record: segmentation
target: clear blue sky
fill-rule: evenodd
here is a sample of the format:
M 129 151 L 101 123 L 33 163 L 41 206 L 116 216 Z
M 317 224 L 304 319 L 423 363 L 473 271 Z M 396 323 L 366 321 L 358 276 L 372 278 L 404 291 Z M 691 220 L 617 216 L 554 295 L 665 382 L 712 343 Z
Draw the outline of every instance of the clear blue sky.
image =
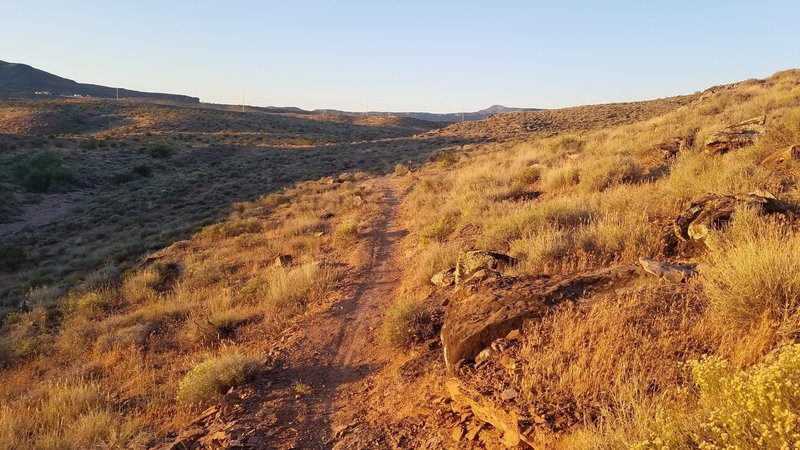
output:
M 765 76 L 782 69 L 800 66 L 799 1 L 680 1 L 579 2 L 575 1 L 347 1 L 123 0 L 83 1 L 9 0 L 3 3 L 0 31 L 0 60 L 26 63 L 77 81 L 143 90 L 190 94 L 209 102 L 240 103 L 243 95 L 247 104 L 355 110 L 438 111 L 478 110 L 493 104 L 532 107 L 551 107 L 653 98 L 697 91 L 712 85 Z

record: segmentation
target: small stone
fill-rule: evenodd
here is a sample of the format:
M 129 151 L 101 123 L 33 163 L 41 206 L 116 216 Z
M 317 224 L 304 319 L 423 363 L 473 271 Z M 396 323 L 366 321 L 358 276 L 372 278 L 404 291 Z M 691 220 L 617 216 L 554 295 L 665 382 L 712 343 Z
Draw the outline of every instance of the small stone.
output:
M 452 437 L 454 441 L 458 442 L 461 440 L 465 433 L 464 427 L 460 425 L 458 425 L 452 429 Z
M 522 340 L 522 335 L 519 329 L 514 329 L 507 334 L 505 338 L 506 340 L 513 341 L 521 342 Z
M 510 389 L 505 389 L 501 394 L 501 399 L 505 401 L 509 401 L 519 396 L 519 392 L 512 388 L 508 388 Z

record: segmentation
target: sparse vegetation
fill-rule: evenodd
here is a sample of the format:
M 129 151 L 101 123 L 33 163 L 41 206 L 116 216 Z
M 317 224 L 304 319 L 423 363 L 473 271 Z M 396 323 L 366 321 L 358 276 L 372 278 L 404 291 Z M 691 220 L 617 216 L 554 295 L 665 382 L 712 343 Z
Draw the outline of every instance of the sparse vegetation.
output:
M 180 383 L 177 395 L 177 401 L 184 404 L 201 404 L 215 401 L 219 395 L 223 394 L 230 388 L 243 384 L 256 374 L 259 364 L 258 360 L 253 357 L 233 353 L 212 357 L 202 362 L 190 370 Z
M 58 192 L 69 190 L 78 185 L 79 181 L 74 171 L 64 166 L 62 159 L 55 153 L 51 151 L 39 151 L 15 163 L 11 168 L 11 172 L 15 180 L 23 186 L 26 190 L 37 193 Z

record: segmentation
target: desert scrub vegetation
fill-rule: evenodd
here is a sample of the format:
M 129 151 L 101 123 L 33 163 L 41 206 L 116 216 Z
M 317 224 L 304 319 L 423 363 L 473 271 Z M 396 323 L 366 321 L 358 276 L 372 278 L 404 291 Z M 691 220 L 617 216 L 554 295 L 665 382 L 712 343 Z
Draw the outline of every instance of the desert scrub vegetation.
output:
M 180 382 L 177 394 L 177 401 L 182 404 L 195 405 L 216 401 L 218 396 L 223 394 L 230 388 L 243 384 L 251 379 L 257 372 L 260 363 L 258 359 L 254 357 L 233 353 L 228 354 L 224 353 L 205 360 L 192 368 Z
M 364 175 L 353 175 L 351 184 L 324 181 L 303 184 L 252 202 L 243 202 L 232 208 L 229 218 L 200 230 L 192 237 L 155 252 L 135 267 L 122 273 L 112 266 L 101 269 L 70 288 L 45 286 L 27 295 L 28 310 L 13 313 L 4 321 L 0 346 L 0 404 L 12 411 L 29 410 L 36 401 L 20 393 L 41 389 L 73 375 L 90 377 L 92 385 L 102 386 L 102 407 L 91 414 L 109 433 L 75 441 L 73 448 L 140 446 L 139 436 L 148 436 L 142 446 L 187 422 L 194 410 L 183 405 L 216 401 L 216 393 L 247 381 L 287 322 L 288 317 L 303 314 L 307 305 L 330 300 L 329 293 L 338 286 L 339 275 L 348 269 L 343 261 L 364 262 L 359 236 L 349 236 L 353 245 L 337 246 L 336 224 L 353 216 L 368 222 L 376 220 L 380 192 L 364 181 Z M 295 233 L 291 218 L 304 215 L 318 217 L 320 234 Z M 41 431 L 17 427 L 13 439 L 26 439 Z M 279 255 L 291 255 L 279 265 L 274 264 Z M 7 415 L 2 420 L 10 424 L 14 415 Z M 65 417 L 64 426 L 77 426 Z
M 708 265 L 703 274 L 705 291 L 710 301 L 712 315 L 722 324 L 746 330 L 752 328 L 765 318 L 778 326 L 782 335 L 795 335 L 800 329 L 800 277 L 800 236 L 780 224 L 753 220 L 753 211 L 743 211 L 749 218 L 736 217 L 733 224 L 728 232 L 716 237 L 708 254 Z
M 434 289 L 429 279 L 436 271 L 453 266 L 448 255 L 466 249 L 483 248 L 511 254 L 519 261 L 506 275 L 562 277 L 593 268 L 634 264 L 641 255 L 662 261 L 697 263 L 698 276 L 676 286 L 647 277 L 637 289 L 597 297 L 583 304 L 560 306 L 542 319 L 529 320 L 523 329 L 524 343 L 514 362 L 521 371 L 507 379 L 525 396 L 524 407 L 545 418 L 544 439 L 556 448 L 614 449 L 629 448 L 794 448 L 800 405 L 786 393 L 798 375 L 791 357 L 780 358 L 797 341 L 800 276 L 797 215 L 775 218 L 742 208 L 720 222 L 701 244 L 677 240 L 673 221 L 695 200 L 706 193 L 772 195 L 796 210 L 799 204 L 796 163 L 777 169 L 761 163 L 772 152 L 800 142 L 800 70 L 705 91 L 683 106 L 659 116 L 626 125 L 509 142 L 496 141 L 471 147 L 446 171 L 432 163 L 413 172 L 414 188 L 404 202 L 413 229 L 409 241 L 415 263 L 404 279 L 402 292 L 429 292 Z M 732 124 L 765 115 L 765 132 L 751 145 L 714 156 L 706 152 L 706 139 Z M 419 236 L 450 211 L 453 227 L 427 243 Z
M 80 448 L 145 448 L 150 436 L 141 430 L 136 422 L 128 420 L 114 407 L 113 402 L 97 383 L 78 380 L 49 382 L 26 394 L 19 405 L 14 409 L 5 405 L 0 408 L 0 449 L 17 450 L 35 449 Z M 20 415 L 20 408 L 24 408 L 25 413 Z
M 65 166 L 62 159 L 57 153 L 47 150 L 41 150 L 21 159 L 11 166 L 11 173 L 14 179 L 28 191 L 37 193 L 60 192 L 70 190 L 81 183 L 73 170 Z

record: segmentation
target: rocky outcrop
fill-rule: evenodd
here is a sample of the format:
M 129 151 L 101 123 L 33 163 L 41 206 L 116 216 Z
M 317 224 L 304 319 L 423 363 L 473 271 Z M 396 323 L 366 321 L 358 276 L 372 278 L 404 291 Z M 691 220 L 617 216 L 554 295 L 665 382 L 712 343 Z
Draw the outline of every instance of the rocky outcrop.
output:
M 696 265 L 692 264 L 678 264 L 661 262 L 645 257 L 640 257 L 639 262 L 645 272 L 674 283 L 684 282 L 696 274 Z
M 781 168 L 789 165 L 793 163 L 800 163 L 800 145 L 794 145 L 775 151 L 765 158 L 761 163 L 762 166 L 773 168 Z
M 479 280 L 459 285 L 452 291 L 438 294 L 446 296 L 441 336 L 445 360 L 448 370 L 452 371 L 462 360 L 471 361 L 485 348 L 497 339 L 505 336 L 511 331 L 521 327 L 525 320 L 540 317 L 552 307 L 563 302 L 584 299 L 600 291 L 624 287 L 640 276 L 636 266 L 621 266 L 590 271 L 557 279 L 542 276 L 536 277 L 504 277 L 497 274 L 489 274 Z
M 713 230 L 723 228 L 728 222 L 737 209 L 745 207 L 751 207 L 764 214 L 791 214 L 792 210 L 790 206 L 766 192 L 756 192 L 735 196 L 709 193 L 692 202 L 690 206 L 675 219 L 674 226 L 674 233 L 683 241 L 702 240 Z
M 733 150 L 749 146 L 753 144 L 757 138 L 763 134 L 766 116 L 759 116 L 738 123 L 725 128 L 715 133 L 708 138 L 705 143 L 707 153 L 712 156 L 721 155 Z
M 482 270 L 487 271 L 501 271 L 517 263 L 514 257 L 497 252 L 484 250 L 472 250 L 459 253 L 454 275 L 455 279 L 455 283 L 459 283 L 470 277 L 477 272 Z

